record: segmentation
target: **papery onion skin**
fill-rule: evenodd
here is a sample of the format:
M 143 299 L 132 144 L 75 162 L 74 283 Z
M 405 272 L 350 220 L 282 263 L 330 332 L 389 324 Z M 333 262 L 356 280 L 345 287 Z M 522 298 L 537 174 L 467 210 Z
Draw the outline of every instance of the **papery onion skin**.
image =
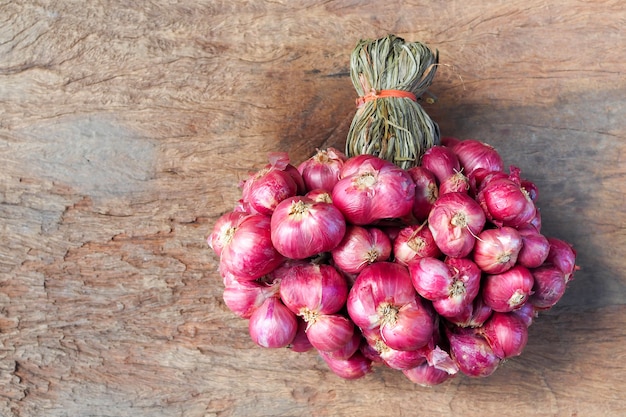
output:
M 339 180 L 339 176 L 344 163 L 347 158 L 343 153 L 336 149 L 331 147 L 324 150 L 317 150 L 316 154 L 299 165 L 298 170 L 302 176 L 307 189 L 309 190 L 318 189 L 322 189 L 330 193 Z
M 223 273 L 231 273 L 239 280 L 252 280 L 257 279 L 271 272 L 286 260 L 274 247 L 271 240 L 270 218 L 255 213 L 242 219 L 232 234 L 232 238 L 223 246 L 220 258 L 220 269 Z
M 348 222 L 357 225 L 364 225 L 371 224 L 379 220 L 393 218 L 402 218 L 411 214 L 415 195 L 415 184 L 407 172 L 394 164 L 376 157 L 362 158 L 363 154 L 349 159 L 344 164 L 340 179 L 333 189 L 332 196 L 333 203 L 343 214 Z M 360 165 L 352 161 L 356 159 L 363 161 Z
M 473 258 L 475 263 L 485 272 L 491 274 L 496 274 L 504 272 L 512 267 L 516 264 L 518 256 L 523 244 L 521 235 L 516 229 L 504 226 L 503 227 L 492 229 L 485 229 L 479 234 L 474 247 Z
M 459 372 L 458 366 L 447 351 L 441 348 L 437 345 L 433 346 L 426 354 L 427 363 L 431 366 L 437 369 L 445 372 L 449 374 L 449 375 L 453 375 Z
M 280 288 L 280 296 L 285 305 L 296 314 L 301 314 L 303 309 L 319 314 L 332 314 L 338 312 L 345 304 L 348 292 L 348 286 L 344 276 L 331 265 L 307 263 L 285 267 L 281 275 Z
M 228 242 L 231 238 L 236 228 L 243 219 L 249 215 L 248 213 L 235 211 L 236 212 L 229 212 L 222 215 L 216 222 L 212 231 L 207 238 L 207 243 L 217 256 L 221 256 L 222 249 Z
M 388 260 L 391 254 L 391 242 L 388 236 L 382 230 L 372 227 L 366 228 L 359 226 L 348 226 L 345 234 L 338 246 L 334 248 L 331 252 L 335 265 L 344 271 L 350 273 L 358 273 L 369 264 L 376 262 Z
M 484 169 L 488 172 L 499 171 L 504 171 L 504 163 L 502 158 L 494 147 L 485 143 L 472 139 L 460 141 L 452 146 L 452 150 L 455 152 L 467 176 L 480 168 Z
M 434 174 L 422 166 L 416 166 L 406 171 L 411 177 L 415 184 L 415 196 L 412 213 L 418 222 L 422 223 L 427 219 L 434 203 L 439 196 L 437 180 Z
M 455 375 L 436 368 L 425 362 L 413 368 L 402 370 L 403 374 L 412 382 L 423 387 L 430 387 L 438 385 L 454 377 Z
M 486 275 L 482 284 L 482 296 L 485 303 L 495 311 L 500 312 L 508 312 L 521 307 L 532 293 L 534 282 L 531 272 L 526 268 L 520 265 L 517 265 L 512 268 L 500 274 Z
M 461 170 L 461 167 L 457 155 L 448 147 L 439 145 L 435 145 L 424 152 L 421 161 L 421 166 L 434 174 L 440 184 Z
M 379 308 L 383 303 L 399 306 L 412 302 L 417 296 L 407 269 L 399 264 L 388 262 L 378 262 L 365 267 L 358 276 L 349 292 L 346 304 L 349 316 L 358 327 L 363 331 L 379 327 L 381 320 L 379 313 Z
M 491 375 L 498 367 L 501 361 L 489 345 L 486 339 L 471 329 L 455 329 L 455 331 L 447 331 L 448 339 L 450 343 L 450 352 L 452 357 L 458 365 L 461 372 L 470 377 L 485 377 Z
M 491 347 L 493 351 L 500 359 L 504 359 L 520 355 L 527 344 L 528 338 L 528 327 L 522 318 L 512 313 L 505 313 L 495 312 L 479 331 L 485 338 Z
M 429 215 L 428 224 L 435 241 L 441 252 L 451 257 L 461 258 L 467 256 L 473 249 L 476 235 L 478 235 L 485 225 L 486 219 L 484 212 L 475 200 L 465 193 L 448 193 L 439 197 Z
M 431 257 L 436 258 L 441 256 L 441 252 L 435 242 L 432 233 L 425 223 L 420 225 L 411 225 L 401 229 L 394 242 L 393 251 L 395 258 L 395 262 L 399 263 L 406 266 L 415 260 L 426 257 Z
M 278 252 L 286 257 L 294 259 L 303 259 L 334 249 L 339 243 L 345 234 L 346 224 L 342 214 L 334 205 L 321 202 L 315 202 L 307 197 L 297 196 L 282 201 L 276 208 L 271 217 L 271 241 Z
M 546 264 L 530 270 L 534 279 L 533 294 L 529 297 L 529 302 L 538 309 L 548 309 L 552 307 L 561 299 L 565 292 L 567 284 L 565 274 L 561 269 L 551 264 Z
M 267 348 L 278 348 L 287 347 L 295 337 L 298 329 L 298 323 L 295 315 L 285 306 L 282 303 L 278 297 L 271 297 L 266 299 L 262 305 L 254 311 L 249 320 L 249 332 L 252 339 L 257 345 Z
M 372 371 L 372 361 L 364 356 L 359 350 L 354 355 L 347 359 L 337 359 L 332 357 L 329 353 L 320 351 L 319 353 L 334 374 L 344 379 L 350 380 L 362 378 Z
M 352 321 L 340 315 L 315 315 L 310 318 L 304 316 L 304 320 L 307 321 L 308 326 L 306 331 L 308 339 L 313 346 L 320 351 L 332 352 L 340 349 L 348 343 L 354 334 L 354 325 Z

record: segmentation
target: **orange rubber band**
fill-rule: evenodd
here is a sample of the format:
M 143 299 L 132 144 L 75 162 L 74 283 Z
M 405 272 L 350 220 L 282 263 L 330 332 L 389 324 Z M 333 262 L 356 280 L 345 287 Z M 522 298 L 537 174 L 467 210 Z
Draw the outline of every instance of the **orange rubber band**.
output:
M 409 91 L 389 89 L 390 90 L 383 90 L 377 91 L 373 90 L 365 96 L 359 97 L 356 99 L 356 103 L 357 109 L 366 103 L 366 102 L 378 99 L 379 98 L 388 98 L 392 97 L 397 98 L 407 98 L 413 101 L 417 102 L 417 98 L 416 95 Z

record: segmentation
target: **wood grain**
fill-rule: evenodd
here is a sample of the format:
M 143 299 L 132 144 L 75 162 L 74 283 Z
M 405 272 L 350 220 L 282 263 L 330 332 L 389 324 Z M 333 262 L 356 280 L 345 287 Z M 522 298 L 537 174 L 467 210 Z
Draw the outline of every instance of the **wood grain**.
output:
M 0 1 L 0 363 L 0 416 L 308 416 L 399 415 L 480 416 L 525 415 L 576 417 L 626 415 L 626 396 L 619 382 L 626 372 L 623 329 L 626 325 L 626 215 L 623 209 L 626 190 L 626 34 L 626 12 L 621 1 L 463 1 L 239 1 L 151 2 Z M 527 350 L 486 379 L 457 378 L 433 389 L 418 388 L 397 372 L 380 368 L 360 381 L 343 381 L 333 375 L 316 355 L 258 348 L 249 340 L 246 323 L 229 312 L 222 300 L 216 259 L 203 240 L 219 215 L 231 209 L 238 196 L 237 182 L 264 164 L 269 151 L 284 150 L 298 163 L 319 147 L 342 146 L 354 111 L 355 94 L 349 79 L 349 53 L 358 40 L 390 33 L 438 48 L 442 60 L 431 91 L 439 100 L 425 107 L 447 135 L 488 141 L 539 186 L 545 232 L 575 243 L 581 268 L 562 301 L 533 325 Z

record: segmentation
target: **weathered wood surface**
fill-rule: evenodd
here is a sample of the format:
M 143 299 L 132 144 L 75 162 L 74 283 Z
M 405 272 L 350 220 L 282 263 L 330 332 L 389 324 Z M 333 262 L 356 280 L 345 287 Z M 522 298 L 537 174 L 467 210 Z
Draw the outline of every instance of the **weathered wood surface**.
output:
M 293 1 L 94 2 L 50 1 L 0 2 L 0 416 L 352 416 L 356 415 L 483 416 L 523 415 L 580 417 L 626 415 L 625 367 L 626 287 L 626 121 L 626 10 L 621 1 L 384 1 Z M 489 141 L 539 185 L 545 232 L 575 243 L 582 268 L 561 303 L 532 326 L 527 350 L 486 379 L 457 378 L 432 390 L 416 387 L 396 371 L 379 369 L 361 381 L 343 381 L 331 374 L 316 355 L 258 349 L 248 338 L 246 323 L 229 312 L 222 301 L 216 259 L 203 241 L 214 221 L 238 199 L 237 183 L 249 172 L 264 164 L 267 151 L 287 150 L 295 162 L 308 157 L 316 147 L 343 146 L 356 97 L 348 76 L 349 54 L 358 39 L 382 36 L 389 32 L 439 48 L 442 64 L 431 90 L 440 100 L 426 108 L 446 134 Z

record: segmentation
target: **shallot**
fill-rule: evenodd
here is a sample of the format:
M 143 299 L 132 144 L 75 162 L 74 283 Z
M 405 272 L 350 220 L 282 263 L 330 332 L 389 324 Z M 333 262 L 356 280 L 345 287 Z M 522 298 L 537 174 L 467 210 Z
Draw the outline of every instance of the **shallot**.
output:
M 507 313 L 495 312 L 485 324 L 481 327 L 479 331 L 485 338 L 496 355 L 501 359 L 505 359 L 515 356 L 519 356 L 526 345 L 528 338 L 528 334 L 527 325 L 521 317 L 511 313 Z
M 482 288 L 482 296 L 485 303 L 495 311 L 500 312 L 509 312 L 521 307 L 532 293 L 534 282 L 531 272 L 526 268 L 520 265 L 517 265 L 512 268 L 500 274 L 496 274 L 486 275 Z
M 485 338 L 473 329 L 464 329 L 458 328 L 454 330 L 447 330 L 447 336 L 450 343 L 450 354 L 458 365 L 460 370 L 466 375 L 472 377 L 485 377 L 490 375 L 497 369 L 501 362 L 501 360 L 495 353 Z
M 341 178 L 332 191 L 333 204 L 342 212 L 348 222 L 357 225 L 364 225 L 371 224 L 378 220 L 393 218 L 401 218 L 411 214 L 414 202 L 415 190 L 415 184 L 407 172 L 394 164 L 372 156 L 359 155 L 350 159 L 345 163 L 341 173 Z
M 321 189 L 330 193 L 339 179 L 339 175 L 344 163 L 347 158 L 342 152 L 334 148 L 329 148 L 325 150 L 317 150 L 316 154 L 307 160 L 303 162 L 298 166 L 298 170 L 302 176 L 307 189 L 311 190 L 316 189 Z
M 272 348 L 286 347 L 292 342 L 296 335 L 298 327 L 298 323 L 295 315 L 282 303 L 278 297 L 269 297 L 264 301 L 262 305 L 253 312 L 249 320 L 249 332 L 252 340 L 261 347 Z
M 349 158 L 334 148 L 321 150 L 295 168 L 285 153 L 270 153 L 269 164 L 243 181 L 241 197 L 232 211 L 219 217 L 205 241 L 218 257 L 225 306 L 237 316 L 248 320 L 249 336 L 255 344 L 268 348 L 287 348 L 295 352 L 316 351 L 334 374 L 345 379 L 357 379 L 371 372 L 373 363 L 401 371 L 413 383 L 427 387 L 443 383 L 459 372 L 471 377 L 490 376 L 504 360 L 520 355 L 528 342 L 528 328 L 540 313 L 551 308 L 561 299 L 576 270 L 576 252 L 568 242 L 541 234 L 542 216 L 536 204 L 539 191 L 535 182 L 521 178 L 521 170 L 513 165 L 505 172 L 502 158 L 494 148 L 479 141 L 443 137 L 441 144 L 424 151 L 420 165 L 406 170 L 374 155 L 359 155 Z
M 519 232 L 515 228 L 505 227 L 483 230 L 479 235 L 475 244 L 473 258 L 474 262 L 485 272 L 491 274 L 496 274 L 504 272 L 514 266 L 517 261 L 518 255 L 522 248 L 523 242 Z
M 295 196 L 282 201 L 276 208 L 271 217 L 271 241 L 278 252 L 287 257 L 294 259 L 304 259 L 322 252 L 330 251 L 336 247 L 345 234 L 346 226 L 345 220 L 340 211 L 332 204 L 321 202 L 315 202 L 309 198 Z
M 350 273 L 358 273 L 366 266 L 374 262 L 385 261 L 390 257 L 392 248 L 390 240 L 386 233 L 379 229 L 374 227 L 366 228 L 358 226 L 348 226 L 345 234 L 339 245 L 331 251 L 332 257 L 335 265 L 344 271 Z
M 395 262 L 405 265 L 409 264 L 413 261 L 421 258 L 428 257 L 438 258 L 441 254 L 441 251 L 435 243 L 432 233 L 426 224 L 417 224 L 408 226 L 400 230 L 394 242 L 393 249 L 393 253 L 395 257 Z
M 227 232 L 227 237 L 223 239 L 220 260 L 220 270 L 222 274 L 230 273 L 240 280 L 252 280 L 257 279 L 271 272 L 286 260 L 276 249 L 272 243 L 270 224 L 270 218 L 259 214 L 253 214 L 246 216 L 240 217 Z
M 451 257 L 466 257 L 472 250 L 477 236 L 484 227 L 486 220 L 484 212 L 475 200 L 465 193 L 456 192 L 442 195 L 434 204 L 428 218 L 428 224 L 437 245 L 442 252 Z

